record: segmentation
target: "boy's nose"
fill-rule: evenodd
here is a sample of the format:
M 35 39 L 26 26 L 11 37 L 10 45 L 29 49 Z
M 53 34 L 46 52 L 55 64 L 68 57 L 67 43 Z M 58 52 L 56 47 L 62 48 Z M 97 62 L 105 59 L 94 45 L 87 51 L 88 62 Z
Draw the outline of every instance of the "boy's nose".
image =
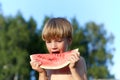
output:
M 55 42 L 52 42 L 52 46 L 51 44 L 52 48 L 57 48 L 57 46 Z

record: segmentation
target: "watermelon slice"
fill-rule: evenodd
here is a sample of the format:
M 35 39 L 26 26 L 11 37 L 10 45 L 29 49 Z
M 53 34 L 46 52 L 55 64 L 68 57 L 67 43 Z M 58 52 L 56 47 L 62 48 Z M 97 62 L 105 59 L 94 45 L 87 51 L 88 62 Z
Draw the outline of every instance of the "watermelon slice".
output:
M 66 66 L 70 63 L 68 60 L 68 58 L 72 55 L 70 54 L 78 52 L 78 49 L 73 49 L 75 50 L 71 50 L 63 53 L 57 54 L 34 54 L 30 55 L 31 62 L 33 60 L 34 60 L 38 62 L 39 63 L 41 63 L 41 66 L 39 67 L 46 69 L 58 69 L 62 68 Z

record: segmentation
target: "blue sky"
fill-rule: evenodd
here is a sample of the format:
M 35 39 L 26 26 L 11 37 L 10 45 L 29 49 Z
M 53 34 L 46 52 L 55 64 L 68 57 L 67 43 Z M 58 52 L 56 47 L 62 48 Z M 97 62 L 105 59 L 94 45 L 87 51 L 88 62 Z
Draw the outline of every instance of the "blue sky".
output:
M 114 46 L 116 50 L 117 51 L 113 52 L 114 58 L 113 56 L 114 65 L 109 67 L 111 74 L 115 74 L 116 79 L 120 79 L 120 61 L 119 63 L 120 54 L 119 56 L 120 48 L 119 50 L 120 44 L 120 39 L 119 35 L 120 33 L 119 29 L 120 23 L 120 0 L 0 0 L 0 2 L 2 5 L 2 14 L 6 16 L 10 16 L 8 15 L 15 16 L 19 10 L 27 21 L 31 16 L 36 20 L 39 29 L 45 16 L 61 17 L 65 17 L 69 19 L 76 17 L 76 18 L 80 24 L 80 25 L 84 26 L 87 22 L 92 21 L 96 22 L 98 24 L 104 24 L 104 26 L 108 33 L 109 35 L 111 32 L 113 33 L 115 37 L 114 43 L 113 47 Z

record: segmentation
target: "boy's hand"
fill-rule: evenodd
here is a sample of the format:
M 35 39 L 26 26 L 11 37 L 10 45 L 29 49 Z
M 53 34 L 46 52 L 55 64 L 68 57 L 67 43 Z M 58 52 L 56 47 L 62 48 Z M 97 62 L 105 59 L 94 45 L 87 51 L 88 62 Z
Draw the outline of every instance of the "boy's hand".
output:
M 40 68 L 40 66 L 41 64 L 35 61 L 30 61 L 30 62 L 32 69 L 33 69 L 40 73 L 44 73 L 43 74 L 47 72 L 42 68 Z
M 73 53 L 70 58 L 69 61 L 70 61 L 69 68 L 71 69 L 75 68 L 76 64 L 80 59 L 80 53 L 78 51 L 77 53 Z

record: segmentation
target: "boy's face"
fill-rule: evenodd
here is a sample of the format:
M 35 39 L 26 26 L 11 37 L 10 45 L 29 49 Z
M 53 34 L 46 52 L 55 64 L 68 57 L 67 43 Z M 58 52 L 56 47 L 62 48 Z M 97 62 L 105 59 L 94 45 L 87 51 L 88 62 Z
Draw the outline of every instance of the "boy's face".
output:
M 57 54 L 65 52 L 67 50 L 68 46 L 71 42 L 72 41 L 65 38 L 61 38 L 63 39 L 52 39 L 49 41 L 45 41 L 47 49 L 48 49 L 49 53 L 53 54 Z

